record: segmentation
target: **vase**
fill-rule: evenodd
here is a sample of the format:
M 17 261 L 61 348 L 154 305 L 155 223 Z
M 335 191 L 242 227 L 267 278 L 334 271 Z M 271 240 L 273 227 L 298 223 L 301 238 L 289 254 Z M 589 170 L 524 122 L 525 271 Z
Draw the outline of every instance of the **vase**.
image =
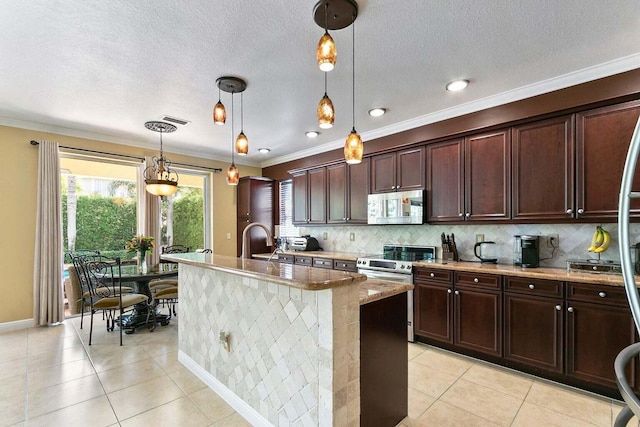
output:
M 146 251 L 139 251 L 138 254 L 138 269 L 143 273 L 147 273 Z

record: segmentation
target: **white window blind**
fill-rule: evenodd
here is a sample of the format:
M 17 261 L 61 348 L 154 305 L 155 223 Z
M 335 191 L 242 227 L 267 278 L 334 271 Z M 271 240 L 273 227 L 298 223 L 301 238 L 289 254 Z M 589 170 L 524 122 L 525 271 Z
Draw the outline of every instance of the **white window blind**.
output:
M 280 213 L 279 237 L 297 237 L 298 233 L 297 229 L 293 224 L 293 209 L 292 186 L 292 179 L 280 181 L 279 201 Z

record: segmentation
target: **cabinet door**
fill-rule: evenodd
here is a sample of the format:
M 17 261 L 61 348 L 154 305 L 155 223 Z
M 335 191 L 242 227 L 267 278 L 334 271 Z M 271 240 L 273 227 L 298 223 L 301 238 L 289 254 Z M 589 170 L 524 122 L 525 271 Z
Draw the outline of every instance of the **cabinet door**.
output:
M 504 293 L 504 358 L 527 365 L 562 374 L 563 366 L 562 350 L 563 346 L 563 299 L 551 298 L 544 298 Z
M 371 189 L 372 193 L 378 193 L 395 191 L 396 185 L 396 152 L 384 154 L 371 157 Z
M 463 220 L 464 204 L 463 191 L 464 187 L 463 182 L 463 140 L 455 140 L 426 146 L 427 168 L 427 221 L 431 223 L 458 221 Z
M 251 187 L 251 183 L 250 179 L 240 179 L 237 188 L 237 217 L 250 217 Z
M 369 193 L 370 159 L 365 157 L 360 164 L 348 165 L 348 182 L 347 221 L 350 223 L 367 223 L 367 197 Z
M 598 384 L 613 389 L 617 389 L 615 378 L 614 365 L 615 358 L 622 349 L 635 342 L 635 328 L 630 310 L 626 307 L 611 306 L 567 300 L 566 332 L 567 340 L 566 349 L 567 353 L 566 374 L 572 377 Z M 627 377 L 632 388 L 637 388 L 634 362 L 628 368 Z
M 575 154 L 573 132 L 573 116 L 564 116 L 552 119 L 516 127 L 512 129 L 512 215 L 513 219 L 522 220 L 534 219 L 539 220 L 566 220 L 574 217 L 574 197 L 575 192 L 574 175 Z
M 293 210 L 293 223 L 298 225 L 308 223 L 309 218 L 308 213 L 308 186 L 307 171 L 297 172 L 292 174 L 292 188 Z
M 425 189 L 425 170 L 424 147 L 397 152 L 397 169 L 396 190 L 406 190 Z
M 576 149 L 577 163 L 576 167 L 577 187 L 577 217 L 588 219 L 607 219 L 613 223 L 617 217 L 619 188 L 627 152 L 634 129 L 640 114 L 640 101 L 635 101 L 627 103 L 591 110 L 576 115 Z M 631 215 L 640 216 L 640 199 L 631 200 Z M 633 191 L 640 191 L 640 174 L 636 173 L 633 184 Z
M 506 220 L 510 219 L 511 186 L 510 182 L 511 148 L 510 134 L 509 130 L 480 134 L 465 138 L 465 219 L 478 221 L 489 220 Z
M 322 224 L 326 223 L 326 168 L 321 168 L 313 169 L 308 171 L 308 188 L 309 194 L 307 203 L 309 207 L 309 223 L 318 224 Z
M 500 291 L 488 291 L 456 286 L 454 293 L 454 322 L 455 328 L 454 345 L 498 357 L 502 357 L 502 300 Z
M 327 223 L 343 223 L 347 221 L 347 163 L 340 163 L 342 164 L 332 165 L 327 167 Z
M 417 281 L 414 290 L 414 308 L 415 312 L 414 327 L 414 332 L 416 335 L 447 343 L 453 343 L 452 289 L 451 285 L 445 285 L 432 283 L 421 281 Z

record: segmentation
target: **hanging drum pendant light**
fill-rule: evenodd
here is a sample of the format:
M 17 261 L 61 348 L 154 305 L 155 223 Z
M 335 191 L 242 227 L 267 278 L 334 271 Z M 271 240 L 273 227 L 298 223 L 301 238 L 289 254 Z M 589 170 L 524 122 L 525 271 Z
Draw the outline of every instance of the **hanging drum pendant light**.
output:
M 159 157 L 153 157 L 153 165 L 148 167 L 144 170 L 145 188 L 148 193 L 162 197 L 174 194 L 178 188 L 178 175 L 174 170 L 170 168 L 171 162 L 163 155 L 163 149 L 162 134 L 174 132 L 177 127 L 169 123 L 158 121 L 150 121 L 145 123 L 145 127 L 150 130 L 160 133 L 160 153 Z
M 213 114 L 213 120 L 216 125 L 220 125 L 221 126 L 225 124 L 226 120 L 226 113 L 224 105 L 221 103 L 220 94 L 220 88 L 218 84 L 219 94 L 219 100 L 215 106 L 214 105 Z
M 327 73 L 324 73 L 325 88 L 325 92 L 323 97 L 319 103 L 317 107 L 317 114 L 319 128 L 326 129 L 333 127 L 335 116 L 335 111 L 331 100 L 327 94 Z
M 246 155 L 248 152 L 249 143 L 247 138 L 243 131 L 243 92 L 241 92 L 241 131 L 237 138 L 236 137 L 235 148 L 236 152 L 240 155 Z
M 355 129 L 355 15 L 354 18 L 354 22 L 352 28 L 352 117 L 353 125 L 352 130 L 345 141 L 344 152 L 346 163 L 351 164 L 356 164 L 361 163 L 364 149 L 363 144 L 360 136 Z

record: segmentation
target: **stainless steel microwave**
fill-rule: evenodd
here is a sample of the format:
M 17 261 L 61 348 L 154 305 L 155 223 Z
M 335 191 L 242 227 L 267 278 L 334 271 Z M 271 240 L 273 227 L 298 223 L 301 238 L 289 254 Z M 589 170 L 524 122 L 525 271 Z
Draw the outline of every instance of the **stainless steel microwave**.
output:
M 413 190 L 387 193 L 373 194 L 368 194 L 368 224 L 424 224 L 424 190 Z

